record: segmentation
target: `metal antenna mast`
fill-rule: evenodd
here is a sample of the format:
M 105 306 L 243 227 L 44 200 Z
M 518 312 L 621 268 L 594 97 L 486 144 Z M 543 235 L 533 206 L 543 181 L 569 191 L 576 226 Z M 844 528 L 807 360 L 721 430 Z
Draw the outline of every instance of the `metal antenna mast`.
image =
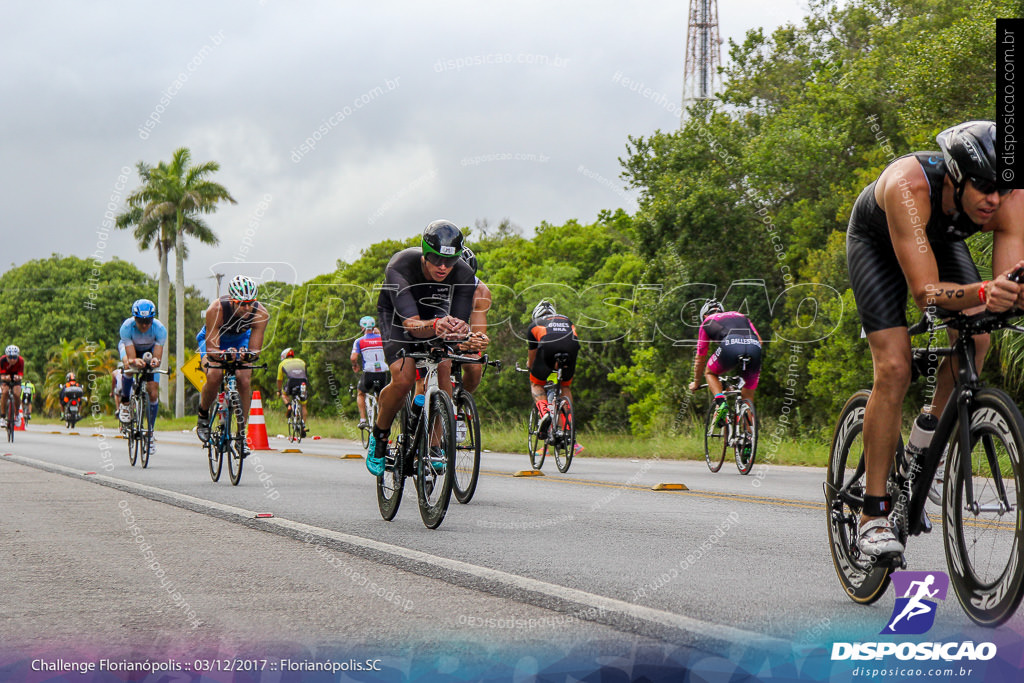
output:
M 720 46 L 722 41 L 719 32 L 717 0 L 690 0 L 689 20 L 687 34 L 683 92 L 683 120 L 687 115 L 685 110 L 699 100 L 714 99 L 715 90 L 722 85 L 717 72 L 721 64 Z

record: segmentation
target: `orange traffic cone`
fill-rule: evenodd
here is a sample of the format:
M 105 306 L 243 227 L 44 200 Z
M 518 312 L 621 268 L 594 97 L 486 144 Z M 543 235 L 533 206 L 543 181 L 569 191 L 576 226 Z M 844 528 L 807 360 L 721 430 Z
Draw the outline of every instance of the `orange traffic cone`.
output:
M 19 412 L 18 417 L 14 430 L 26 431 L 26 422 L 24 418 L 23 409 L 19 408 Z
M 264 414 L 260 392 L 258 390 L 253 392 L 247 431 L 247 439 L 252 450 L 272 450 L 269 445 L 265 422 Z

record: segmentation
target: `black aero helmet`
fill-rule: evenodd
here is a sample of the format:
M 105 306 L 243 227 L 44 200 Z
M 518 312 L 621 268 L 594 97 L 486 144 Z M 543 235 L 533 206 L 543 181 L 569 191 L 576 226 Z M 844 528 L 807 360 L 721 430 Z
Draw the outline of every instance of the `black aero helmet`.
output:
M 422 253 L 429 261 L 431 256 L 440 257 L 442 261 L 461 257 L 464 245 L 464 238 L 460 229 L 450 221 L 444 220 L 437 220 L 430 223 L 424 230 L 422 237 Z
M 996 133 L 995 123 L 991 121 L 969 121 L 945 130 L 938 134 L 936 138 L 944 157 L 946 168 L 955 189 L 955 200 L 958 211 L 962 211 L 961 200 L 967 180 L 972 180 L 977 188 L 986 194 L 995 190 L 997 182 L 995 141 Z
M 475 254 L 468 246 L 464 246 L 462 253 L 462 258 L 472 269 L 474 274 L 476 274 L 478 267 L 477 259 Z

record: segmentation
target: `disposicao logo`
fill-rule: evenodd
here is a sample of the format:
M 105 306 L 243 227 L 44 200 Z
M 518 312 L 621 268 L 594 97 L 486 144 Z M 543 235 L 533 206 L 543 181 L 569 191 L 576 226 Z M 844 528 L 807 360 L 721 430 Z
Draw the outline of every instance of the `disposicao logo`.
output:
M 949 577 L 943 572 L 906 571 L 892 573 L 891 578 L 897 597 L 891 614 L 884 629 L 879 633 L 883 635 L 914 635 L 926 633 L 934 624 L 938 600 L 945 600 L 949 587 Z M 994 658 L 997 652 L 996 645 L 990 642 L 977 643 L 967 642 L 881 642 L 833 643 L 831 660 L 879 660 L 893 655 L 900 660 L 934 661 L 987 660 Z
M 892 614 L 887 625 L 880 633 L 910 635 L 926 633 L 934 624 L 937 604 L 936 600 L 945 600 L 949 586 L 949 578 L 944 572 L 904 571 L 891 574 L 893 585 L 897 596 Z

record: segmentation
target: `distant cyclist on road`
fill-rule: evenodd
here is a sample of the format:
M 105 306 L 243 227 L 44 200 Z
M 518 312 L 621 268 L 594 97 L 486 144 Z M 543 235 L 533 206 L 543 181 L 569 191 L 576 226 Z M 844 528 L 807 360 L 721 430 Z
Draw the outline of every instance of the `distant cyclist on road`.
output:
M 847 263 L 857 308 L 872 356 L 875 381 L 865 409 L 863 429 L 865 473 L 864 501 L 857 543 L 862 554 L 872 556 L 904 552 L 888 519 L 894 504 L 887 492 L 887 481 L 900 433 L 903 401 L 911 380 L 911 349 L 905 310 L 908 287 L 919 309 L 937 306 L 953 311 L 1001 311 L 1024 306 L 1024 289 L 1006 277 L 1017 267 L 1024 265 L 1024 192 L 1001 189 L 996 175 L 995 124 L 989 121 L 971 121 L 947 129 L 936 136 L 941 151 L 911 153 L 893 161 L 861 193 L 853 206 L 847 234 Z M 994 279 L 983 282 L 963 240 L 976 232 L 993 232 L 992 256 Z M 952 390 L 953 380 L 944 360 L 938 371 L 932 413 L 940 414 Z M 981 367 L 989 345 L 988 335 L 975 336 L 977 367 Z M 933 488 L 933 500 L 940 496 L 941 483 Z
M 24 415 L 26 421 L 31 419 L 32 405 L 35 389 L 34 384 L 25 378 L 22 384 L 22 399 Z
M 6 347 L 3 357 L 0 357 L 0 378 L 3 382 L 0 386 L 0 428 L 7 428 L 6 418 L 8 407 L 8 402 L 13 394 L 13 400 L 20 404 L 21 400 L 21 383 L 24 373 L 24 360 L 20 355 L 20 348 L 13 344 Z M 11 387 L 8 383 L 14 384 Z
M 366 408 L 366 392 L 378 393 L 388 383 L 387 372 L 388 366 L 385 358 L 380 330 L 376 326 L 376 322 L 372 316 L 367 315 L 360 318 L 360 326 L 364 334 L 354 341 L 350 358 L 353 372 L 362 374 L 357 386 L 357 404 L 360 416 L 359 429 L 369 429 Z
M 130 420 L 128 402 L 135 380 L 146 382 L 146 387 L 148 398 L 149 422 L 151 429 L 155 428 L 159 406 L 159 387 L 160 375 L 148 371 L 160 366 L 163 352 L 167 339 L 167 328 L 155 317 L 156 305 L 148 299 L 139 299 L 133 303 L 131 311 L 132 316 L 124 320 L 120 326 L 118 349 L 123 369 L 128 370 L 143 371 L 139 374 L 123 374 L 121 380 L 121 397 L 118 403 L 120 421 L 126 425 Z M 147 352 L 152 356 L 147 365 L 143 357 Z M 154 443 L 151 438 L 149 442 L 152 449 Z
M 58 395 L 62 413 L 66 412 L 69 402 L 75 399 L 82 399 L 84 396 L 84 389 L 78 381 L 74 372 L 68 372 L 65 377 L 64 383 L 58 385 L 59 392 Z
M 292 397 L 298 398 L 302 412 L 302 419 L 304 423 L 307 417 L 306 403 L 308 396 L 308 382 L 306 362 L 296 357 L 293 348 L 286 348 L 281 352 L 277 375 L 277 388 L 286 408 L 286 417 L 291 418 L 291 401 Z M 301 437 L 306 437 L 304 428 Z M 287 384 L 284 383 L 287 378 Z
M 458 227 L 445 219 L 431 222 L 424 230 L 420 248 L 412 247 L 396 253 L 386 266 L 384 286 L 378 300 L 378 313 L 385 357 L 391 373 L 391 381 L 380 393 L 376 422 L 370 438 L 366 465 L 371 474 L 379 477 L 383 472 L 387 441 L 392 423 L 404 398 L 416 384 L 416 363 L 398 357 L 401 349 L 411 352 L 424 349 L 426 341 L 440 337 L 447 339 L 466 338 L 470 332 L 469 322 L 473 308 L 473 298 L 476 285 L 471 268 L 461 257 L 465 239 Z M 438 379 L 441 389 L 451 393 L 450 361 L 439 365 Z
M 736 368 L 742 355 L 750 356 L 745 371 L 740 373 L 744 383 L 741 392 L 742 397 L 752 401 L 758 384 L 762 360 L 761 339 L 755 327 L 745 315 L 734 311 L 726 312 L 718 300 L 711 298 L 704 303 L 700 312 L 701 321 L 694 365 L 694 378 L 689 387 L 692 392 L 697 390 L 703 377 L 714 397 L 716 408 L 723 405 L 725 398 L 720 376 Z M 717 343 L 717 347 L 709 360 L 707 356 L 711 342 Z
M 209 367 L 207 357 L 212 361 L 226 360 L 232 351 L 239 353 L 243 360 L 257 358 L 262 348 L 264 335 L 269 319 L 269 314 L 266 308 L 257 301 L 258 287 L 252 278 L 239 275 L 230 281 L 227 295 L 212 302 L 205 313 L 205 324 L 198 334 L 197 339 L 207 379 L 200 396 L 197 421 L 197 437 L 206 444 L 210 437 L 210 417 L 209 410 L 219 391 L 224 372 L 220 369 Z M 241 370 L 236 373 L 237 386 L 241 403 L 242 417 L 239 433 L 244 433 L 251 404 L 251 370 Z M 243 443 L 243 457 L 249 456 L 250 448 L 247 438 Z
M 573 381 L 580 346 L 574 323 L 567 317 L 557 313 L 554 303 L 544 298 L 534 308 L 531 315 L 531 323 L 526 332 L 528 347 L 528 364 L 531 387 L 531 397 L 535 403 L 541 417 L 539 431 L 542 437 L 546 436 L 550 419 L 547 400 L 544 387 L 550 376 L 557 372 L 555 356 L 564 352 L 568 357 L 562 369 L 560 386 L 562 394 L 568 398 L 575 411 L 576 405 L 573 399 L 571 386 Z M 583 451 L 583 446 L 577 441 L 575 448 L 576 455 Z

